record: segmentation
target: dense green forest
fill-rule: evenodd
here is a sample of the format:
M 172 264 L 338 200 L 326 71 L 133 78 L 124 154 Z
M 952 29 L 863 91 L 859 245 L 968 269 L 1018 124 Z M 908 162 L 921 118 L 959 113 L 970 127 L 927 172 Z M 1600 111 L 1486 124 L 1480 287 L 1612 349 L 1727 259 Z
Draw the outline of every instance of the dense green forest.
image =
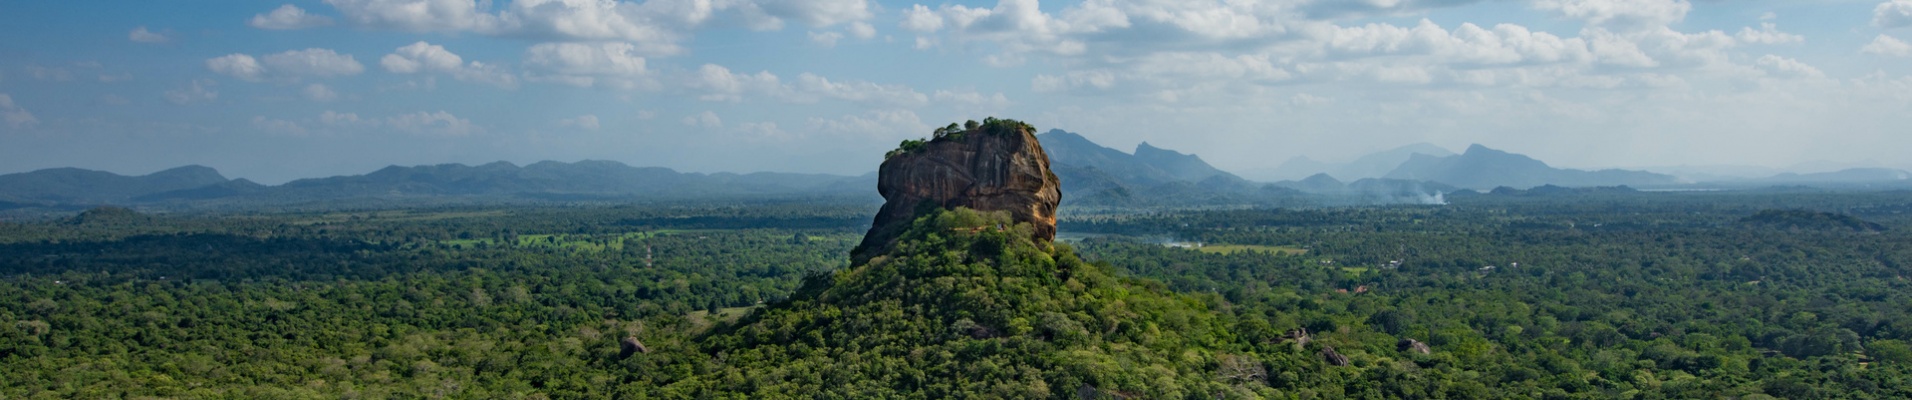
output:
M 225 214 L 148 214 L 106 207 L 59 219 L 0 222 L 0 398 L 487 398 L 1006 397 L 1253 398 L 1912 398 L 1912 194 L 1901 192 L 1752 192 L 1659 193 L 1591 192 L 1454 195 L 1449 205 L 1064 213 L 1065 244 L 1032 243 L 988 215 L 945 213 L 921 221 L 896 254 L 850 269 L 847 254 L 869 223 L 870 204 L 802 202 L 716 206 L 672 205 L 463 207 Z M 643 351 L 626 351 L 625 338 L 641 340 Z

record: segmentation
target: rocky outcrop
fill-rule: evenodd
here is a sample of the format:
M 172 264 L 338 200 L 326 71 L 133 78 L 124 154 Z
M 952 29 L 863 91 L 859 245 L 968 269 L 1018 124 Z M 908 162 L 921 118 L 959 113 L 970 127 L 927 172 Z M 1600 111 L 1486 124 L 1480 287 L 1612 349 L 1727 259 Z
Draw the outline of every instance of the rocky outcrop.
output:
M 1431 349 L 1426 343 L 1410 338 L 1404 338 L 1397 342 L 1397 350 L 1405 352 L 1410 351 L 1422 354 L 1431 354 Z
M 1350 361 L 1346 356 L 1336 352 L 1332 346 L 1323 346 L 1321 350 L 1318 354 L 1330 365 L 1335 366 L 1345 366 L 1349 365 Z
M 633 355 L 643 353 L 649 353 L 649 349 L 638 339 L 634 336 L 627 336 L 620 341 L 620 351 L 619 358 L 622 359 L 630 357 Z
M 980 211 L 1006 211 L 1017 223 L 1030 223 L 1038 241 L 1052 241 L 1055 233 L 1056 210 L 1061 198 L 1059 180 L 1050 169 L 1049 159 L 1028 125 L 1015 120 L 993 120 L 961 131 L 939 132 L 937 137 L 926 142 L 906 141 L 901 148 L 891 153 L 879 170 L 878 191 L 886 200 L 862 242 L 852 253 L 854 263 L 860 264 L 889 250 L 897 238 L 921 212 L 933 207 L 947 209 L 964 207 Z

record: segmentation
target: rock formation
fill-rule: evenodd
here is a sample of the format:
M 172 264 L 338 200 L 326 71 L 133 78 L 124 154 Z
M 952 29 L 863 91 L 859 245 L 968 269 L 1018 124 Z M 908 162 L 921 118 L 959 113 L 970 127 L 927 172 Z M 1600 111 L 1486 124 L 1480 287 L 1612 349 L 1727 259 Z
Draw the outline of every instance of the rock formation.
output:
M 852 253 L 854 263 L 860 264 L 890 250 L 896 239 L 922 211 L 930 207 L 949 209 L 964 207 L 980 211 L 1005 211 L 1017 222 L 1032 224 L 1036 240 L 1053 241 L 1057 206 L 1061 199 L 1059 180 L 1050 170 L 1049 159 L 1028 125 L 1015 120 L 993 120 L 966 130 L 939 130 L 936 137 L 926 142 L 908 141 L 897 151 L 893 151 L 879 169 L 878 191 L 886 200 L 861 244 Z
M 1345 366 L 1349 365 L 1350 361 L 1346 356 L 1336 352 L 1332 346 L 1323 346 L 1319 354 L 1329 365 L 1336 366 Z
M 1410 351 L 1417 352 L 1421 354 L 1431 354 L 1431 349 L 1426 343 L 1410 338 L 1404 338 L 1397 342 L 1397 351 Z
M 619 358 L 623 359 L 639 353 L 649 353 L 648 348 L 634 336 L 627 336 L 620 341 L 620 351 Z

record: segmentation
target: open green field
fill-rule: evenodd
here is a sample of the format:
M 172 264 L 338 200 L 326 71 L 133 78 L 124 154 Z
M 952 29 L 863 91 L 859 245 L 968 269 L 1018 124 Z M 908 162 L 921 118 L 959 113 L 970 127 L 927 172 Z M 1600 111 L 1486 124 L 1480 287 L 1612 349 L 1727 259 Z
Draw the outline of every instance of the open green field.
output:
M 1306 254 L 1308 250 L 1296 247 L 1286 246 L 1246 245 L 1219 244 L 1212 244 L 1194 248 L 1194 249 L 1205 253 L 1218 254 L 1227 254 L 1244 251 L 1260 252 L 1265 253 L 1287 255 L 1295 255 Z

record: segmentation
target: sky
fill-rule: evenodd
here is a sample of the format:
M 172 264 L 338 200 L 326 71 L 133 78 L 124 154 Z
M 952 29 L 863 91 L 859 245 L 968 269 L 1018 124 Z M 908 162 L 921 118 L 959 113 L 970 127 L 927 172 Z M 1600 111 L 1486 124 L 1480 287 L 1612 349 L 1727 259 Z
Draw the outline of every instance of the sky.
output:
M 601 160 L 698 172 L 772 171 L 855 174 L 873 171 L 885 150 L 951 122 L 997 116 L 1075 132 L 1124 151 L 1141 142 L 1195 154 L 1226 170 L 1269 168 L 1298 155 L 1331 162 L 1422 141 L 1458 151 L 1477 143 L 1576 168 L 1731 165 L 1778 168 L 1865 165 L 1912 167 L 1912 0 L 1332 0 L 1210 1 L 1152 0 L 918 2 L 849 0 L 600 0 L 46 1 L 0 0 L 0 174 L 69 166 L 137 175 L 194 163 L 271 185 L 297 178 L 366 173 L 388 165 Z

